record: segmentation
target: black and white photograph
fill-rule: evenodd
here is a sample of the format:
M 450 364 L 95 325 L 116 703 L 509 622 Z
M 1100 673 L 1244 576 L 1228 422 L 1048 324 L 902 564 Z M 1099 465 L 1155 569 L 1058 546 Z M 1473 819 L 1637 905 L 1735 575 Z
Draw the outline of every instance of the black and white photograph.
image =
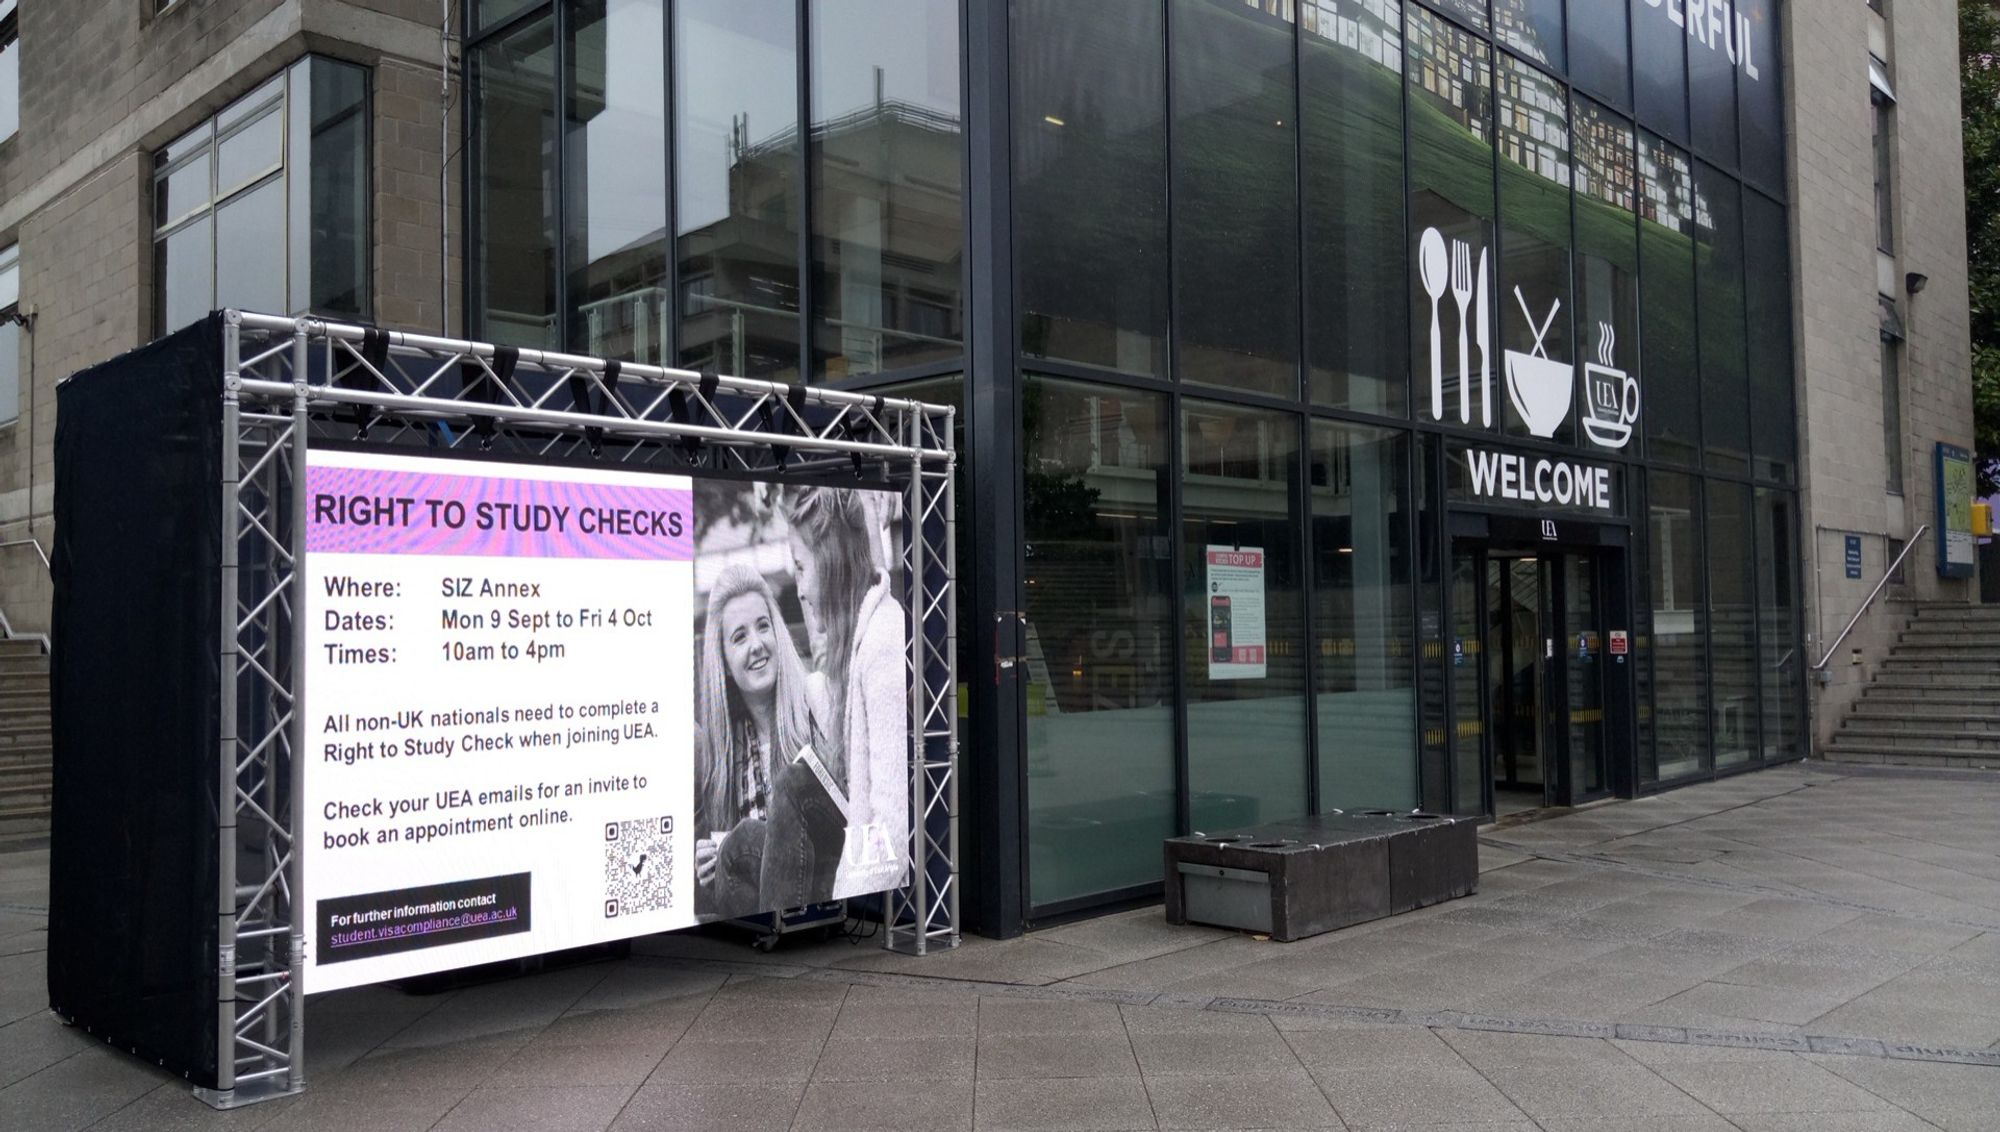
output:
M 892 493 L 851 488 L 698 479 L 695 489 L 695 911 L 703 919 L 738 917 L 871 893 L 900 885 L 907 873 L 909 816 L 908 618 L 901 587 L 901 499 Z

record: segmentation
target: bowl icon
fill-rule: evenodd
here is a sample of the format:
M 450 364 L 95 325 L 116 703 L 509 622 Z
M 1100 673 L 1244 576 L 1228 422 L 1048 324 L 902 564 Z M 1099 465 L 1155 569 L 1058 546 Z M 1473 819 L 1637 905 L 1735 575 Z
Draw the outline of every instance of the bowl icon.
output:
M 1505 353 L 1505 370 L 1509 395 L 1513 405 L 1534 436 L 1552 438 L 1570 412 L 1573 403 L 1574 369 L 1570 363 L 1508 349 Z

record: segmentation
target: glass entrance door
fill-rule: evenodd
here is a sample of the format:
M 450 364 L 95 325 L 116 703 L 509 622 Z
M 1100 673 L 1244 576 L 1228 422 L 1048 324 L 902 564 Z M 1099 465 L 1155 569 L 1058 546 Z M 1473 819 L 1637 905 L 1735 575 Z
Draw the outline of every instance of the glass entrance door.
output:
M 1526 551 L 1466 545 L 1456 556 L 1454 574 L 1454 709 L 1458 764 L 1481 766 L 1476 787 L 1461 772 L 1457 794 L 1460 812 L 1482 812 L 1496 816 L 1541 806 L 1574 804 L 1605 793 L 1606 702 L 1606 602 L 1600 590 L 1600 556 L 1587 552 Z

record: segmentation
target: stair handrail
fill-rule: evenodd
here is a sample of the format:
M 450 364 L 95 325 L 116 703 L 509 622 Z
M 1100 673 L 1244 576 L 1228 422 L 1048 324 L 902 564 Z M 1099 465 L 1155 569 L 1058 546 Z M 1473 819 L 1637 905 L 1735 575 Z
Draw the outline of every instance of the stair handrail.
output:
M 1931 529 L 1928 523 L 1919 526 L 1915 532 L 1852 616 L 1818 663 L 1813 665 L 1811 671 L 1823 671 L 1841 646 L 1906 559 Z
M 0 549 L 4 549 L 19 546 L 32 546 L 42 563 L 46 572 L 53 572 L 50 557 L 37 539 L 33 537 L 0 541 Z
M 53 650 L 50 638 L 46 633 L 18 633 L 5 616 L 4 610 L 0 610 L 0 639 L 24 639 L 37 641 L 44 655 L 50 654 Z M 47 572 L 53 572 L 50 558 L 38 539 L 31 537 L 0 541 L 0 549 L 22 546 L 31 546 Z

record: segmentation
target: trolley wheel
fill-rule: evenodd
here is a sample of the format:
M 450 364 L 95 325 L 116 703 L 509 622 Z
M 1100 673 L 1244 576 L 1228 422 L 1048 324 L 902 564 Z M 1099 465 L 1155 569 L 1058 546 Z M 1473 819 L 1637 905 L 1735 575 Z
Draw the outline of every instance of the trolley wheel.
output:
M 753 948 L 764 953 L 769 953 L 773 951 L 779 940 L 779 934 L 773 933 L 756 938 L 752 942 Z

